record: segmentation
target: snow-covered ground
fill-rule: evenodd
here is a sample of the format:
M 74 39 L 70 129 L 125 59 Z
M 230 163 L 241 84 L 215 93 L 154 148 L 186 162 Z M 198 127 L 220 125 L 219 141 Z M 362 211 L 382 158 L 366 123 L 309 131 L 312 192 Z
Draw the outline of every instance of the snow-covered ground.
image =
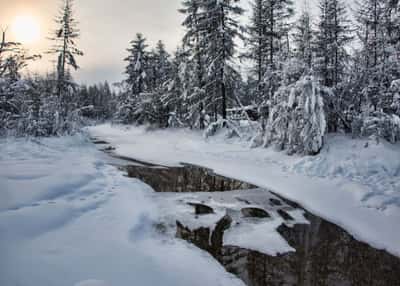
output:
M 116 149 L 117 154 L 164 165 L 176 166 L 181 162 L 196 164 L 213 169 L 219 174 L 234 178 L 267 188 L 289 199 L 299 203 L 310 211 L 341 226 L 358 239 L 364 241 L 377 248 L 384 249 L 400 257 L 400 145 L 391 145 L 385 142 L 378 144 L 359 139 L 354 140 L 342 135 L 330 136 L 322 153 L 315 157 L 288 156 L 272 149 L 249 149 L 247 142 L 227 140 L 222 136 L 211 137 L 205 141 L 200 133 L 187 130 L 170 130 L 148 131 L 141 127 L 123 127 L 107 125 L 88 128 L 90 134 L 110 142 Z
M 122 173 L 105 162 L 103 153 L 99 151 L 83 136 L 46 139 L 36 141 L 9 139 L 0 139 L 0 286 L 28 286 L 32 285 L 49 286 L 75 286 L 178 285 L 244 285 L 241 281 L 229 274 L 208 254 L 182 241 L 164 237 L 157 234 L 152 226 L 158 216 L 158 208 L 152 199 L 152 190 L 140 181 L 124 177 Z

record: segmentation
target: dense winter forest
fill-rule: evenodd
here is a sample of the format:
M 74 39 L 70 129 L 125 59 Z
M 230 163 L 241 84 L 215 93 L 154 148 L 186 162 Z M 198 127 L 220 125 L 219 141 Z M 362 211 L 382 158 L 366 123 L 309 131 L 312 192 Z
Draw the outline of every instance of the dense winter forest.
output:
M 400 0 L 81 0 L 0 0 L 0 286 L 159 286 L 323 286 L 400 286 Z M 40 32 L 33 37 L 33 25 L 45 28 L 48 41 Z
M 79 56 L 84 54 L 78 47 L 79 31 L 71 0 L 65 0 L 56 21 L 57 28 L 52 34 L 52 45 L 47 52 L 53 54 L 56 59 L 56 68 L 52 74 L 27 76 L 22 72 L 31 62 L 39 59 L 41 55 L 30 55 L 21 44 L 7 41 L 7 31 L 3 30 L 0 48 L 0 134 L 20 136 L 49 136 L 73 133 L 86 124 L 102 121 L 110 121 L 126 124 L 144 124 L 159 128 L 189 127 L 193 129 L 204 129 L 205 134 L 211 135 L 220 128 L 227 128 L 232 136 L 241 136 L 238 128 L 245 120 L 250 130 L 252 146 L 275 146 L 292 154 L 317 154 L 323 146 L 325 135 L 329 132 L 349 133 L 355 137 L 372 136 L 378 140 L 382 138 L 393 143 L 400 140 L 400 2 L 395 0 L 359 0 L 355 10 L 350 10 L 345 0 L 320 0 L 318 7 L 311 7 L 305 2 L 301 9 L 295 9 L 293 0 L 253 0 L 250 19 L 244 19 L 240 0 L 183 0 L 179 12 L 186 16 L 182 26 L 185 34 L 179 47 L 171 56 L 160 40 L 155 47 L 149 47 L 143 34 L 138 33 L 128 47 L 129 55 L 126 59 L 125 80 L 110 87 L 108 83 L 91 86 L 80 86 L 73 80 L 72 71 L 78 69 Z M 317 9 L 319 14 L 315 18 L 310 11 Z

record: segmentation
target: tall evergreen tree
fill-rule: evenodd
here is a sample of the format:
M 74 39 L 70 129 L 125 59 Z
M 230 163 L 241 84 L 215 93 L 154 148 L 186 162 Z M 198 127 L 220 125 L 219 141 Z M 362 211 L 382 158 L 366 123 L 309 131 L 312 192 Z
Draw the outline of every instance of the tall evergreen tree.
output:
M 55 42 L 49 52 L 49 53 L 58 55 L 57 66 L 57 94 L 61 101 L 62 111 L 63 118 L 68 114 L 68 106 L 70 103 L 68 99 L 68 89 L 72 84 L 69 66 L 75 70 L 79 68 L 75 57 L 84 55 L 82 51 L 78 49 L 76 41 L 79 37 L 79 31 L 77 27 L 77 22 L 73 15 L 73 0 L 63 0 L 63 4 L 58 15 L 55 20 L 57 27 L 50 39 Z
M 207 15 L 204 10 L 203 0 L 184 0 L 182 3 L 182 7 L 179 11 L 186 16 L 182 24 L 185 28 L 185 34 L 183 38 L 183 53 L 186 58 L 186 62 L 180 65 L 180 72 L 182 80 L 186 80 L 188 81 L 183 83 L 185 90 L 183 94 L 187 114 L 185 118 L 192 127 L 196 126 L 203 130 L 204 126 L 204 116 L 206 105 L 205 86 L 206 82 L 205 59 L 205 42 L 203 39 L 207 31 L 204 20 Z
M 169 126 L 177 127 L 184 125 L 186 111 L 184 105 L 185 102 L 190 89 L 186 86 L 190 81 L 190 76 L 187 72 L 186 68 L 188 61 L 187 52 L 186 54 L 180 46 L 176 51 L 173 59 L 171 63 L 170 74 L 169 76 L 170 78 L 166 85 L 165 93 L 163 94 L 162 99 L 163 104 L 167 107 L 170 112 L 169 121 Z
M 154 63 L 155 73 L 155 84 L 157 89 L 161 89 L 170 79 L 172 70 L 170 69 L 172 68 L 170 60 L 170 54 L 166 51 L 164 43 L 161 40 L 157 42 L 154 55 L 155 59 Z
M 135 39 L 131 41 L 131 46 L 128 50 L 129 54 L 125 59 L 128 63 L 125 70 L 125 73 L 127 76 L 126 82 L 130 91 L 134 95 L 138 95 L 144 91 L 146 86 L 146 79 L 147 75 L 146 73 L 148 57 L 147 47 L 146 40 L 141 33 L 137 33 Z
M 202 11 L 203 0 L 185 0 L 181 2 L 183 7 L 178 11 L 185 15 L 185 19 L 182 24 L 186 28 L 185 34 L 183 38 L 183 48 L 191 57 L 191 63 L 194 67 L 195 77 L 191 80 L 195 83 L 192 85 L 200 89 L 204 86 L 204 75 L 205 77 L 203 58 L 204 48 L 202 38 L 204 34 L 205 28 L 202 24 L 204 19 L 205 15 L 204 11 Z
M 265 14 L 265 24 L 267 28 L 266 35 L 266 40 L 267 44 L 265 47 L 267 70 L 264 79 L 266 92 L 265 90 L 266 97 L 263 101 L 268 101 L 272 98 L 275 91 L 276 91 L 280 84 L 279 76 L 277 72 L 281 70 L 281 63 L 289 57 L 290 50 L 289 39 L 289 33 L 291 26 L 289 22 L 294 13 L 292 0 L 265 0 L 263 9 Z
M 269 54 L 268 59 L 270 66 L 274 67 L 276 63 L 276 56 L 277 52 L 281 52 L 285 50 L 288 52 L 288 36 L 290 28 L 289 19 L 293 16 L 294 12 L 293 7 L 293 0 L 267 0 L 265 3 L 265 7 L 267 15 L 266 19 L 269 30 L 267 31 L 268 35 L 268 52 Z
M 202 45 L 205 49 L 204 59 L 206 64 L 207 80 L 207 93 L 212 98 L 205 104 L 213 109 L 215 117 L 220 114 L 224 120 L 227 118 L 227 101 L 229 96 L 227 92 L 230 81 L 235 72 L 232 62 L 236 49 L 235 39 L 240 35 L 240 27 L 236 17 L 243 13 L 243 9 L 238 4 L 239 0 L 204 0 L 202 3 L 205 15 L 201 20 L 201 25 L 205 28 L 204 37 L 202 37 Z
M 320 0 L 320 17 L 317 29 L 315 44 L 316 57 L 315 68 L 325 86 L 337 88 L 339 83 L 342 81 L 345 75 L 345 65 L 348 58 L 348 54 L 346 50 L 346 46 L 352 39 L 350 22 L 348 18 L 345 4 L 340 0 Z
M 244 57 L 251 60 L 253 63 L 252 73 L 254 77 L 255 76 L 257 84 L 256 98 L 263 99 L 264 95 L 263 81 L 267 68 L 266 69 L 267 50 L 268 40 L 267 33 L 268 27 L 266 18 L 267 16 L 265 5 L 266 0 L 255 0 L 252 3 L 252 14 L 250 19 L 250 23 L 247 28 L 246 44 L 248 48 L 247 52 L 245 52 Z
M 389 90 L 392 82 L 400 77 L 400 19 L 400 5 L 398 1 L 370 0 L 365 0 L 358 4 L 357 22 L 358 36 L 362 46 L 361 48 L 363 72 L 363 75 L 361 83 L 364 87 L 362 93 L 367 105 L 371 105 L 374 110 L 381 110 L 389 111 L 393 95 Z
M 295 53 L 296 58 L 305 63 L 309 70 L 311 69 L 313 60 L 313 46 L 314 32 L 312 26 L 312 19 L 310 13 L 310 8 L 306 2 L 302 12 L 294 28 L 293 38 L 296 52 Z

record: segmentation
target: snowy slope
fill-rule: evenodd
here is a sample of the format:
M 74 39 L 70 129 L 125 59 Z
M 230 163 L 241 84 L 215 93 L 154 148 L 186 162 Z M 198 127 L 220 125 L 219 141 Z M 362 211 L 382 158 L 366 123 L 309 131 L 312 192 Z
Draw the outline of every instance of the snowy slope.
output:
M 336 135 L 327 139 L 328 143 L 322 154 L 316 157 L 290 157 L 270 149 L 249 149 L 247 142 L 229 142 L 220 136 L 204 140 L 201 134 L 187 130 L 164 130 L 147 132 L 144 127 L 122 127 L 106 125 L 89 128 L 90 134 L 106 140 L 116 147 L 116 153 L 146 161 L 174 166 L 182 162 L 200 165 L 213 169 L 219 174 L 239 179 L 271 190 L 301 204 L 310 211 L 341 226 L 358 239 L 367 242 L 377 248 L 385 249 L 391 253 L 400 256 L 400 182 L 400 145 L 369 142 L 367 149 L 365 140 L 352 140 L 344 136 Z
M 137 180 L 125 178 L 117 169 L 106 164 L 103 154 L 84 138 L 76 137 L 45 139 L 39 142 L 0 139 L 0 285 L 5 286 L 17 285 L 70 286 L 181 285 L 243 285 L 243 283 L 228 273 L 206 253 L 185 242 L 161 237 L 155 233 L 152 224 L 158 216 L 157 207 L 151 199 L 152 191 L 145 185 Z

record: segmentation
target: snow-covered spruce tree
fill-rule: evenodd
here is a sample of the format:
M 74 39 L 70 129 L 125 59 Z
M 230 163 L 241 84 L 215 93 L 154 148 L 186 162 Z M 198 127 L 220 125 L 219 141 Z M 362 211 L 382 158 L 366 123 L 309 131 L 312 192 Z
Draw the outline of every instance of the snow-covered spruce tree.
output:
M 280 78 L 279 73 L 281 63 L 288 59 L 290 52 L 290 47 L 289 34 L 291 27 L 290 20 L 294 13 L 292 0 L 265 0 L 264 7 L 266 15 L 265 18 L 267 29 L 267 38 L 266 36 L 267 44 L 266 48 L 267 64 L 267 69 L 264 76 L 264 85 L 266 90 L 265 94 L 266 94 L 265 102 L 271 99 L 277 89 L 280 85 Z
M 186 125 L 185 117 L 187 114 L 187 110 L 185 104 L 184 104 L 187 98 L 187 95 L 190 94 L 190 87 L 188 86 L 192 80 L 191 73 L 188 72 L 187 65 L 189 61 L 188 57 L 188 53 L 184 51 L 180 46 L 176 51 L 173 59 L 171 63 L 170 74 L 169 78 L 164 85 L 164 92 L 161 97 L 161 100 L 166 109 L 169 111 L 168 126 L 171 127 L 182 127 Z
M 173 72 L 169 54 L 166 50 L 162 41 L 158 41 L 154 50 L 149 53 L 146 73 L 147 75 L 146 79 L 148 83 L 148 88 L 146 94 L 141 95 L 141 101 L 143 101 L 146 112 L 141 117 L 143 122 L 162 127 L 168 127 L 169 106 L 163 100 L 165 96 L 168 96 L 168 92 L 173 76 Z
M 171 74 L 171 67 L 170 56 L 168 52 L 166 51 L 164 43 L 162 41 L 158 41 L 155 48 L 148 52 L 146 58 L 146 65 L 145 70 L 146 78 L 145 76 L 146 88 L 146 92 L 159 91 L 163 88 L 166 82 L 169 81 Z
M 265 123 L 269 115 L 271 100 L 275 92 L 281 84 L 281 74 L 282 64 L 288 59 L 290 47 L 289 43 L 290 19 L 294 13 L 292 0 L 255 0 L 253 7 L 253 12 L 248 30 L 248 37 L 247 42 L 250 46 L 250 51 L 247 58 L 253 62 L 253 72 L 251 76 L 255 77 L 257 89 L 257 101 L 262 117 L 262 133 L 265 129 Z
M 358 37 L 362 45 L 361 50 L 363 71 L 363 83 L 364 89 L 362 92 L 365 100 L 364 105 L 371 106 L 373 110 L 379 111 L 390 112 L 390 107 L 392 103 L 394 94 L 389 90 L 393 81 L 400 78 L 400 11 L 400 4 L 396 1 L 372 0 L 363 0 L 359 4 L 356 20 L 357 18 Z
M 295 153 L 309 155 L 315 155 L 319 153 L 323 146 L 326 129 L 326 123 L 323 100 L 324 94 L 330 92 L 330 90 L 321 86 L 319 82 L 311 76 L 305 76 L 296 83 L 288 86 L 283 86 L 278 89 L 273 98 L 273 107 L 271 111 L 265 139 L 265 145 L 275 145 L 281 150 L 286 150 L 290 154 Z
M 398 109 L 396 109 L 398 99 L 396 83 L 400 77 L 400 3 L 396 1 L 372 0 L 359 1 L 356 18 L 357 24 L 357 33 L 361 46 L 357 51 L 357 55 L 352 66 L 352 74 L 359 74 L 350 80 L 349 85 L 361 87 L 353 92 L 354 111 L 351 117 L 352 132 L 354 136 L 364 136 L 373 137 L 377 139 L 383 138 L 391 142 L 399 141 L 399 124 Z
M 153 62 L 154 67 L 155 75 L 154 73 L 155 79 L 155 89 L 163 89 L 165 88 L 165 84 L 170 81 L 172 70 L 172 65 L 170 59 L 170 54 L 166 51 L 164 43 L 161 40 L 157 42 L 154 55 L 154 64 Z
M 128 63 L 126 70 L 127 78 L 124 82 L 125 90 L 121 97 L 121 102 L 118 107 L 116 119 L 122 123 L 152 124 L 165 128 L 168 124 L 168 106 L 165 105 L 161 98 L 168 93 L 168 85 L 173 77 L 172 72 L 172 65 L 169 59 L 170 55 L 167 52 L 163 43 L 159 41 L 155 49 L 150 52 L 147 51 L 147 46 L 145 38 L 141 34 L 137 34 L 136 39 L 131 42 L 131 48 L 128 49 L 130 55 L 125 59 Z
M 131 46 L 128 50 L 129 54 L 125 59 L 128 63 L 125 70 L 125 74 L 127 75 L 127 79 L 125 81 L 129 88 L 129 92 L 133 95 L 138 95 L 143 92 L 144 92 L 147 87 L 146 84 L 146 79 L 147 75 L 146 73 L 148 57 L 147 47 L 146 40 L 141 33 L 137 33 L 135 39 L 131 41 Z
M 205 109 L 207 113 L 213 114 L 214 120 L 217 120 L 218 115 L 225 119 L 227 118 L 227 102 L 230 95 L 228 92 L 230 83 L 229 81 L 232 77 L 235 71 L 232 61 L 236 51 L 235 39 L 240 35 L 240 27 L 236 17 L 242 14 L 243 10 L 238 4 L 239 0 L 202 0 L 202 9 L 204 9 L 204 17 L 202 17 L 200 25 L 205 28 L 204 35 L 201 40 L 201 44 L 204 48 L 204 59 L 206 71 L 206 90 Z
M 207 15 L 204 10 L 203 0 L 183 0 L 182 7 L 179 11 L 184 14 L 185 18 L 182 24 L 185 29 L 185 34 L 183 38 L 183 51 L 187 57 L 185 62 L 181 63 L 179 72 L 184 88 L 183 95 L 183 101 L 186 111 L 184 120 L 192 127 L 203 129 L 205 128 L 205 120 L 204 116 L 205 112 L 206 102 L 205 83 L 206 85 L 205 56 L 205 42 L 203 39 L 207 31 L 204 19 Z
M 341 0 L 320 0 L 320 10 L 319 21 L 317 27 L 314 48 L 315 46 L 315 58 L 314 69 L 322 84 L 328 87 L 332 88 L 334 96 L 330 96 L 325 99 L 326 111 L 329 131 L 336 132 L 343 117 L 341 114 L 343 109 L 346 108 L 343 104 L 343 83 L 347 76 L 346 66 L 349 61 L 349 56 L 346 50 L 347 46 L 352 40 L 352 32 L 345 5 Z
M 312 18 L 310 12 L 310 8 L 306 2 L 304 6 L 301 14 L 294 26 L 293 33 L 293 41 L 295 45 L 295 57 L 299 60 L 305 64 L 308 69 L 311 69 L 313 62 L 313 51 L 314 31 L 312 25 Z
M 250 24 L 246 28 L 246 38 L 245 36 L 246 51 L 243 56 L 253 62 L 253 65 L 251 71 L 251 76 L 255 77 L 256 85 L 255 84 L 256 90 L 252 91 L 255 95 L 255 99 L 261 100 L 265 98 L 264 91 L 264 78 L 267 68 L 267 52 L 268 38 L 267 33 L 268 29 L 267 18 L 267 12 L 265 5 L 266 0 L 255 0 L 251 3 L 252 11 L 250 19 Z
M 351 34 L 352 32 L 345 5 L 341 0 L 320 0 L 320 10 L 319 21 L 317 27 L 315 43 L 316 60 L 315 65 L 315 70 L 320 77 L 323 84 L 328 87 L 338 88 L 338 86 L 345 76 L 345 66 L 349 56 L 346 50 L 346 46 L 353 38 Z
M 57 72 L 56 85 L 57 91 L 56 91 L 60 101 L 60 112 L 61 120 L 67 121 L 69 116 L 70 116 L 74 109 L 72 100 L 71 99 L 76 86 L 73 82 L 70 71 L 70 67 L 76 71 L 79 67 L 76 60 L 76 56 L 82 56 L 83 52 L 78 48 L 76 43 L 79 36 L 79 30 L 77 27 L 78 24 L 73 14 L 73 0 L 62 0 L 63 3 L 58 15 L 55 20 L 57 26 L 50 39 L 53 41 L 53 46 L 48 52 L 48 53 L 57 55 Z
M 115 118 L 117 122 L 128 124 L 135 122 L 135 115 L 141 100 L 141 94 L 147 91 L 149 87 L 148 72 L 149 53 L 147 50 L 148 45 L 146 44 L 146 40 L 142 34 L 137 33 L 135 39 L 130 42 L 131 46 L 127 50 L 129 54 L 124 60 L 128 63 L 125 69 L 125 73 L 127 77 L 123 82 L 122 85 L 123 92 L 119 94 L 119 101 Z

